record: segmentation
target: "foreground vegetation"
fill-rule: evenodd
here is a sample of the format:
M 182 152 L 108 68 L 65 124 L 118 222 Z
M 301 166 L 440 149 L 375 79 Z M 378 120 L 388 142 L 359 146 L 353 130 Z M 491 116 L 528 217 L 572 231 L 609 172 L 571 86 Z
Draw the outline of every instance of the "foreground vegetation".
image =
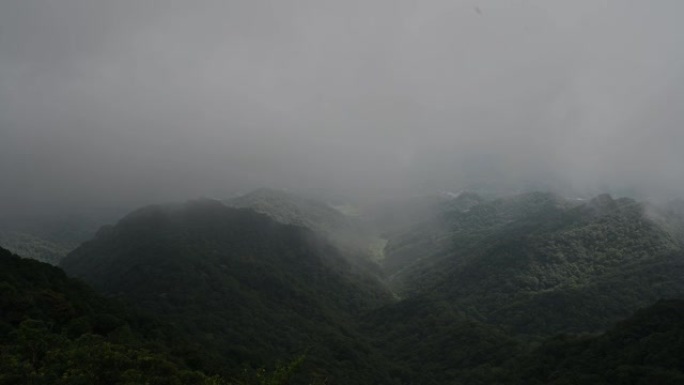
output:
M 384 234 L 390 238 L 385 269 L 405 298 L 399 301 L 377 278 L 377 270 L 367 270 L 344 255 L 325 235 L 302 227 L 284 224 L 250 210 L 229 208 L 216 201 L 199 201 L 181 205 L 147 207 L 102 230 L 63 261 L 64 269 L 95 287 L 68 278 L 60 269 L 0 251 L 0 384 L 363 384 L 562 384 L 581 383 L 628 384 L 683 383 L 684 341 L 684 301 L 659 299 L 684 297 L 678 215 L 649 216 L 643 204 L 604 196 L 585 203 L 570 203 L 550 194 L 532 194 L 490 202 L 467 195 L 467 202 L 450 201 L 417 224 Z M 423 258 L 415 258 L 414 250 L 425 249 Z
M 34 261 L 22 259 L 0 248 L 0 271 L 2 290 L 0 332 L 0 384 L 172 384 L 259 385 L 356 383 L 320 370 L 335 366 L 334 359 L 327 362 L 318 357 L 300 357 L 271 371 L 244 367 L 231 376 L 210 375 L 210 366 L 202 357 L 203 350 L 182 340 L 172 326 L 144 316 L 119 303 L 99 296 L 86 286 L 65 276 L 59 269 Z M 423 384 L 566 384 L 583 383 L 606 384 L 675 384 L 684 382 L 684 300 L 663 301 L 643 310 L 600 335 L 558 336 L 537 343 L 516 339 L 496 328 L 465 320 L 437 301 L 421 298 L 380 309 L 368 315 L 360 335 L 397 365 L 387 368 L 388 383 Z

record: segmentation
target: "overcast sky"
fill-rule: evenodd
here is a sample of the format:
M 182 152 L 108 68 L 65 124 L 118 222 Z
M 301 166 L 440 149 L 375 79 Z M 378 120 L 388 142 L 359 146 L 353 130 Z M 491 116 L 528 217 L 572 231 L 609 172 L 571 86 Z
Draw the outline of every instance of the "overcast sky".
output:
M 216 0 L 212 1 L 76 0 L 11 0 L 0 2 L 0 214 L 58 206 L 139 204 L 204 196 L 223 196 L 253 187 L 318 188 L 363 194 L 392 194 L 433 189 L 457 189 L 475 182 L 499 180 L 515 183 L 559 184 L 578 191 L 608 189 L 654 194 L 684 195 L 684 1 L 414 0 Z

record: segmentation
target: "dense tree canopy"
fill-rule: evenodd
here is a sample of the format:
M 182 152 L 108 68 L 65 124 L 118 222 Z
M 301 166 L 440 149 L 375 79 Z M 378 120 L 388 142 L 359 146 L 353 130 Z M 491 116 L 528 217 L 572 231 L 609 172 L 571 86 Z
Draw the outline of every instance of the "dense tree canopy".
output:
M 0 384 L 73 384 L 312 384 L 457 384 L 682 383 L 684 301 L 659 299 L 684 297 L 682 254 L 682 217 L 676 207 L 659 211 L 634 201 L 601 196 L 586 202 L 568 201 L 551 194 L 536 193 L 489 201 L 470 194 L 430 204 L 430 210 L 411 226 L 388 226 L 383 234 L 389 241 L 382 267 L 401 300 L 388 290 L 377 271 L 355 262 L 325 230 L 291 225 L 292 220 L 236 209 L 208 199 L 176 205 L 146 207 L 127 216 L 116 225 L 102 228 L 94 239 L 83 244 L 62 262 L 67 272 L 85 280 L 108 299 L 54 267 L 0 251 L 0 354 Z M 274 210 L 296 207 L 297 214 L 311 218 L 328 210 L 308 209 L 301 202 L 283 203 L 279 194 Z

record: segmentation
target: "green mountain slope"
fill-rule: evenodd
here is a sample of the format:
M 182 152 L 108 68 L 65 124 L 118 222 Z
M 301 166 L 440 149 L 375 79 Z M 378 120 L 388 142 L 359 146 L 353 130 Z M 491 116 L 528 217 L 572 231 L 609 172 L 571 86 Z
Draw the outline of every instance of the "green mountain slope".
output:
M 381 271 L 374 261 L 378 259 L 378 254 L 382 252 L 380 245 L 384 245 L 384 241 L 356 215 L 345 214 L 342 210 L 318 200 L 279 190 L 263 188 L 224 202 L 230 207 L 251 209 L 255 211 L 266 215 L 278 222 L 307 228 L 331 242 L 340 252 L 343 257 L 353 264 L 376 275 L 380 275 Z
M 248 208 L 266 215 L 279 222 L 308 228 L 318 233 L 332 235 L 340 233 L 360 233 L 360 229 L 356 228 L 358 224 L 354 223 L 352 219 L 336 209 L 322 202 L 279 190 L 263 188 L 225 202 L 227 206 L 238 208 Z
M 123 384 L 144 383 L 187 384 L 208 384 L 215 380 L 191 368 L 201 366 L 199 356 L 174 334 L 171 328 L 148 317 L 143 317 L 122 305 L 102 297 L 80 282 L 68 278 L 60 269 L 32 260 L 20 258 L 0 247 L 0 384 Z
M 55 265 L 74 248 L 42 239 L 30 234 L 13 231 L 0 231 L 0 245 L 10 251 L 28 258 Z
M 88 215 L 63 215 L 51 214 L 20 216 L 20 218 L 10 218 L 4 217 L 0 218 L 0 246 L 25 258 L 34 259 L 54 265 L 58 265 L 61 259 L 83 242 L 92 238 L 97 230 L 105 223 L 109 223 L 123 214 L 120 210 L 96 210 Z
M 249 210 L 229 208 L 216 201 L 196 201 L 181 205 L 146 207 L 124 218 L 116 226 L 101 230 L 93 241 L 85 243 L 63 260 L 62 265 L 70 275 L 82 278 L 103 292 L 121 297 L 172 322 L 199 343 L 219 350 L 228 367 L 238 368 L 244 362 L 260 365 L 270 365 L 277 360 L 307 352 L 311 369 L 334 375 L 337 383 L 389 382 L 382 358 L 373 351 L 355 331 L 353 318 L 391 301 L 391 296 L 375 279 L 347 262 L 334 247 L 306 228 L 278 223 L 264 215 Z
M 571 379 L 580 384 L 585 379 L 614 383 L 632 378 L 677 380 L 681 370 L 670 364 L 684 356 L 674 343 L 669 361 L 657 362 L 665 338 L 681 338 L 663 303 L 600 336 L 547 338 L 559 332 L 592 332 L 604 330 L 633 311 L 667 297 L 684 295 L 677 216 L 674 210 L 652 213 L 653 208 L 633 201 L 602 196 L 587 202 L 568 201 L 551 194 L 536 193 L 489 201 L 469 197 L 442 201 L 436 216 L 424 216 L 415 229 L 393 232 L 387 260 L 394 262 L 396 286 L 403 288 L 404 300 L 395 301 L 375 276 L 347 260 L 322 234 L 302 227 L 284 224 L 251 210 L 230 208 L 217 201 L 197 201 L 179 205 L 145 207 L 124 218 L 116 226 L 103 228 L 92 241 L 85 243 L 62 261 L 68 273 L 83 278 L 105 294 L 122 298 L 171 323 L 178 334 L 204 347 L 211 358 L 218 358 L 229 374 L 238 373 L 245 363 L 271 367 L 276 361 L 307 353 L 304 371 L 325 382 L 341 384 L 412 384 L 567 383 L 555 373 L 580 373 Z M 414 251 L 394 255 L 402 241 Z M 434 236 L 433 241 L 414 248 L 413 242 L 425 242 L 423 236 Z M 668 325 L 665 329 L 651 328 L 659 319 Z M 596 374 L 606 369 L 607 377 Z
M 363 330 L 373 345 L 383 352 L 389 360 L 398 366 L 395 375 L 409 384 L 422 384 L 427 385 L 469 381 L 485 375 L 490 376 L 500 371 L 499 366 L 517 354 L 524 352 L 524 344 L 498 328 L 469 319 L 441 300 L 428 295 L 414 297 L 379 309 L 367 315 L 363 320 Z
M 666 300 L 642 310 L 625 321 L 619 323 L 603 335 L 590 337 L 561 336 L 548 340 L 532 352 L 516 358 L 507 364 L 508 378 L 502 383 L 520 384 L 684 384 L 684 300 Z
M 452 238 L 458 230 L 454 225 L 453 216 L 468 218 L 471 207 L 478 207 L 485 200 L 474 193 L 461 193 L 456 198 L 432 197 L 416 198 L 383 208 L 372 214 L 378 227 L 382 229 L 388 239 L 382 262 L 382 268 L 389 279 L 389 283 L 395 291 L 404 294 L 411 286 L 406 284 L 407 279 L 414 271 L 428 268 L 452 252 Z M 469 230 L 470 225 L 466 218 L 460 226 Z
M 661 298 L 684 294 L 684 260 L 679 241 L 668 231 L 648 215 L 646 206 L 628 199 L 615 200 L 605 194 L 587 202 L 571 202 L 550 194 L 534 193 L 482 203 L 465 211 L 445 212 L 440 219 L 443 226 L 437 234 L 424 234 L 420 239 L 430 236 L 437 238 L 436 247 L 425 247 L 426 254 L 406 264 L 399 280 L 405 293 L 435 292 L 457 309 L 480 321 L 511 327 L 515 331 L 530 334 L 547 334 L 601 330 L 637 309 Z M 416 231 L 423 235 L 426 225 Z M 389 260 L 396 257 L 388 253 Z

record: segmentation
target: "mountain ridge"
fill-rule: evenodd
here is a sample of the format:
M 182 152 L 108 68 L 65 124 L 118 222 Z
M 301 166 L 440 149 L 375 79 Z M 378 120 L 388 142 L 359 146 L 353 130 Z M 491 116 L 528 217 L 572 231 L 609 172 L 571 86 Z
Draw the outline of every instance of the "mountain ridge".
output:
M 647 205 L 626 198 L 614 199 L 608 195 L 601 195 L 587 202 L 572 202 L 551 194 L 533 193 L 479 204 L 464 212 L 448 212 L 438 221 L 443 226 L 428 226 L 418 230 L 438 228 L 438 237 L 444 240 L 432 248 L 433 258 L 405 264 L 413 270 L 404 270 L 403 284 L 408 286 L 409 293 L 432 292 L 440 293 L 456 306 L 465 308 L 481 321 L 507 325 L 525 333 L 536 330 L 544 333 L 599 330 L 659 297 L 684 293 L 684 281 L 678 277 L 684 259 L 681 244 L 671 233 L 649 217 Z M 590 309 L 577 309 L 574 315 L 567 307 L 554 305 L 575 299 L 580 304 L 594 303 Z M 635 293 L 629 284 L 620 287 L 618 279 L 625 279 L 634 287 L 644 288 L 643 293 Z M 589 322 L 579 322 L 585 313 L 602 314 Z M 620 305 L 610 304 L 609 298 L 621 298 Z M 644 271 L 642 277 L 633 273 L 634 269 Z M 650 289 L 647 282 L 661 282 Z M 554 306 L 546 311 L 539 310 L 549 306 Z M 390 251 L 388 258 L 394 257 Z
M 272 365 L 277 359 L 312 350 L 310 364 L 315 366 L 317 361 L 339 362 L 328 369 L 340 377 L 358 378 L 354 381 L 368 381 L 375 376 L 385 376 L 381 370 L 370 367 L 368 362 L 385 365 L 370 347 L 364 347 L 363 337 L 353 338 L 357 333 L 351 319 L 364 312 L 393 301 L 392 297 L 374 277 L 348 263 L 332 245 L 312 231 L 302 227 L 278 223 L 267 216 L 248 209 L 230 208 L 219 202 L 203 200 L 165 207 L 153 206 L 137 210 L 92 241 L 85 243 L 62 261 L 62 265 L 69 274 L 83 279 L 105 293 L 123 298 L 143 309 L 165 317 L 201 343 L 218 349 L 232 367 L 238 367 L 245 359 L 257 365 Z M 342 368 L 350 365 L 366 367 L 358 376 Z

